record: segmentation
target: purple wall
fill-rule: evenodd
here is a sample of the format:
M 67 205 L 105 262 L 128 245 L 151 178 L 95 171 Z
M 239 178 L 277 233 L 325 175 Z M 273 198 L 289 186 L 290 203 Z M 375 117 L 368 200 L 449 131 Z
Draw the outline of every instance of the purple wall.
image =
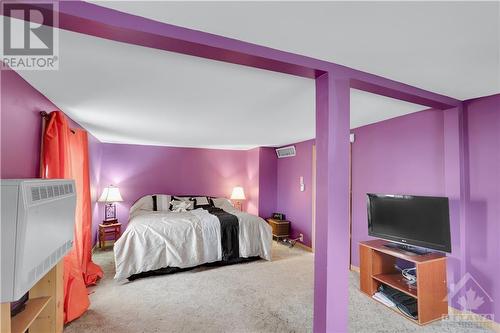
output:
M 353 266 L 359 266 L 359 255 L 358 242 L 369 239 L 367 225 L 366 193 L 404 193 L 422 195 L 444 195 L 444 162 L 443 111 L 433 110 L 427 110 L 354 129 L 355 141 L 352 145 L 352 262 Z
M 41 120 L 40 111 L 49 111 L 59 110 L 59 108 L 12 70 L 0 70 L 1 80 L 1 124 L 0 143 L 1 147 L 0 160 L 0 178 L 39 178 L 39 173 L 41 134 Z M 97 210 L 97 205 L 95 201 L 95 193 L 98 185 L 99 169 L 100 143 L 96 138 L 89 134 L 89 160 L 92 200 L 92 208 L 94 215 Z M 69 119 L 71 127 L 82 128 L 76 123 Z
M 101 176 L 102 160 L 102 143 L 97 139 L 93 136 L 89 134 L 88 136 L 89 154 L 89 166 L 91 189 L 91 200 L 93 204 L 92 209 L 92 245 L 96 245 L 97 241 L 98 223 L 100 223 L 102 213 L 100 213 L 102 208 L 97 201 L 101 193 L 100 192 L 102 188 L 100 181 Z
M 277 164 L 277 200 L 276 211 L 286 214 L 287 219 L 291 221 L 291 233 L 292 237 L 298 237 L 299 232 L 304 234 L 304 244 L 308 246 L 312 246 L 312 153 L 314 140 L 310 140 L 294 144 L 297 152 L 295 157 L 278 159 Z M 305 191 L 301 193 L 299 180 L 300 176 L 304 177 Z
M 466 186 L 470 189 L 465 191 L 466 213 L 464 223 L 460 217 L 460 203 L 457 197 L 459 169 L 449 163 L 458 164 L 459 132 L 460 113 L 455 110 L 444 111 L 428 110 L 362 127 L 353 130 L 356 136 L 352 149 L 353 226 L 352 237 L 352 265 L 359 266 L 358 242 L 370 238 L 367 233 L 366 192 L 385 193 L 406 193 L 426 195 L 445 195 L 450 197 L 450 212 L 452 243 L 452 252 L 448 257 L 448 284 L 458 283 L 468 272 L 488 295 L 469 282 L 465 285 L 483 297 L 484 303 L 475 311 L 482 314 L 493 314 L 497 322 L 500 316 L 500 295 L 500 285 L 495 277 L 500 273 L 500 246 L 498 240 L 500 229 L 500 94 L 465 102 L 464 116 L 465 160 Z M 450 305 L 462 309 L 457 300 L 462 294 L 450 293 Z
M 0 142 L 1 146 L 1 169 L 0 167 L 1 178 L 34 178 L 39 177 L 40 144 L 41 132 L 41 118 L 39 112 L 43 110 L 50 111 L 58 108 L 40 93 L 32 87 L 15 72 L 11 70 L 0 70 L 1 82 L 1 138 Z
M 244 187 L 246 199 L 244 205 L 244 207 L 248 213 L 254 214 L 258 215 L 259 209 L 259 181 L 260 173 L 259 166 L 260 162 L 259 160 L 260 152 L 260 148 L 257 148 L 246 151 L 246 157 L 241 161 L 245 161 L 246 174 L 240 176 L 247 180 L 246 185 L 243 183 L 239 185 L 246 186 Z M 230 193 L 225 195 L 224 196 L 228 197 Z
M 272 148 L 258 148 L 246 151 L 218 150 L 106 144 L 101 143 L 89 133 L 89 156 L 92 204 L 93 234 L 93 245 L 96 241 L 97 227 L 103 217 L 103 206 L 96 201 L 103 187 L 111 183 L 120 186 L 125 202 L 119 204 L 118 213 L 121 221 L 126 222 L 128 218 L 128 209 L 132 203 L 142 195 L 154 193 L 203 194 L 229 197 L 233 186 L 238 185 L 244 186 L 247 198 L 244 204 L 248 212 L 266 217 L 273 211 L 276 204 L 276 159 Z M 1 162 L 0 174 L 1 178 L 39 178 L 39 164 L 41 129 L 40 110 L 49 112 L 60 109 L 12 70 L 1 70 L 1 77 Z M 77 123 L 69 119 L 71 126 L 81 128 Z
M 221 196 L 229 197 L 234 186 L 243 185 L 247 199 L 244 203 L 244 207 L 248 212 L 266 217 L 269 211 L 273 210 L 276 194 L 273 176 L 275 172 L 275 161 L 269 157 L 269 148 L 257 148 L 246 151 L 190 148 L 181 148 L 137 145 L 113 144 L 101 144 L 102 150 L 102 164 L 100 170 L 100 188 L 110 184 L 119 186 L 124 202 L 117 204 L 118 217 L 122 223 L 127 224 L 129 208 L 136 200 L 145 195 L 154 193 Z M 99 218 L 93 222 L 98 223 L 104 213 L 99 212 Z M 261 200 L 265 201 L 260 205 Z
M 276 202 L 276 162 L 271 148 L 258 148 L 247 151 L 216 150 L 108 144 L 102 144 L 96 138 L 89 134 L 89 156 L 92 204 L 93 234 L 93 245 L 96 241 L 97 227 L 103 217 L 103 206 L 96 201 L 104 186 L 112 183 L 120 186 L 125 202 L 119 204 L 118 213 L 121 221 L 126 222 L 128 218 L 128 209 L 133 202 L 141 196 L 149 193 L 206 194 L 229 197 L 233 186 L 238 185 L 244 186 L 247 198 L 244 204 L 248 212 L 268 216 L 274 209 Z M 41 119 L 39 112 L 43 110 L 48 112 L 60 109 L 12 70 L 1 70 L 1 77 L 1 178 L 35 178 L 39 176 L 39 164 L 41 129 Z M 69 118 L 71 127 L 80 126 Z
M 277 156 L 274 148 L 259 148 L 259 215 L 265 218 L 270 217 L 272 213 L 276 211 L 277 199 Z
M 469 153 L 468 163 L 470 178 L 470 199 L 468 207 L 468 216 L 465 229 L 466 233 L 466 272 L 470 273 L 487 293 L 489 297 L 479 294 L 484 297 L 485 302 L 477 311 L 486 314 L 494 314 L 495 320 L 500 323 L 500 282 L 498 278 L 500 274 L 500 244 L 499 240 L 500 234 L 500 94 L 492 96 L 470 101 L 465 103 L 465 112 L 468 129 L 468 138 L 467 142 Z

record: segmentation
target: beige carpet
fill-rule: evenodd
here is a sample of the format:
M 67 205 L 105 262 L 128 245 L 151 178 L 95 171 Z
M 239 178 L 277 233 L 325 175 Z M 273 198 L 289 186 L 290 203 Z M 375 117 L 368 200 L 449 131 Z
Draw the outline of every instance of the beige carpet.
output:
M 66 327 L 65 332 L 117 332 L 124 333 L 157 332 L 311 332 L 312 318 L 313 263 L 313 255 L 302 250 L 274 244 L 272 262 L 261 260 L 249 263 L 206 269 L 200 269 L 169 275 L 141 279 L 121 285 L 113 281 L 114 268 L 112 251 L 95 252 L 94 259 L 103 268 L 105 276 L 91 295 L 91 307 L 87 313 Z
M 275 243 L 273 247 L 273 262 L 261 261 L 230 266 L 195 270 L 169 275 L 141 279 L 125 284 L 118 284 L 112 279 L 114 272 L 112 251 L 96 251 L 93 259 L 102 266 L 106 277 L 92 290 L 90 310 L 65 328 L 65 333 L 106 332 L 134 333 L 146 332 L 310 332 L 312 327 L 313 282 L 313 255 L 298 248 L 291 249 Z M 421 328 L 364 296 L 357 290 L 358 278 L 357 273 L 350 273 L 350 309 L 349 327 L 351 332 L 417 332 L 421 333 L 434 332 L 487 332 L 480 328 L 462 323 L 437 323 Z

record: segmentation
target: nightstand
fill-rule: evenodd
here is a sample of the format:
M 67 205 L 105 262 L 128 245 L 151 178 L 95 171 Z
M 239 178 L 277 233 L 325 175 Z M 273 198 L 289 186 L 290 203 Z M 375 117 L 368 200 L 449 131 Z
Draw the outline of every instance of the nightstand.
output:
M 121 232 L 121 223 L 115 222 L 113 223 L 105 223 L 99 224 L 99 248 L 101 248 L 102 249 L 105 245 L 105 241 L 107 240 L 111 240 L 107 237 L 112 236 L 112 240 L 116 241 L 120 236 Z
M 281 220 L 270 218 L 267 219 L 268 224 L 272 227 L 272 234 L 277 240 L 281 240 L 285 238 L 289 237 L 290 229 L 290 221 L 285 220 Z

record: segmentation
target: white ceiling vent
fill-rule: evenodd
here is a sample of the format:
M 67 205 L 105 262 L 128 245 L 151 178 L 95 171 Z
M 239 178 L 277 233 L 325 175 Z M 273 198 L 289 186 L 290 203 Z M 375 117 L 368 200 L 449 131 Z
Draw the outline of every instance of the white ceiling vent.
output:
M 296 151 L 295 146 L 288 146 L 286 147 L 278 148 L 276 149 L 277 157 L 280 158 L 292 157 L 296 155 Z

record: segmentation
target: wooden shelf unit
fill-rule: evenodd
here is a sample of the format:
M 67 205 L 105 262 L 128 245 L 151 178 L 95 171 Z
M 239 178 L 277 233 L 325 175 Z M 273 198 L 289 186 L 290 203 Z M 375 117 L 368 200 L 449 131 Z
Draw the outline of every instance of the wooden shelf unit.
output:
M 24 333 L 27 329 L 31 333 L 62 333 L 64 316 L 63 307 L 63 265 L 62 261 L 55 266 L 29 290 L 29 299 L 26 304 L 25 309 L 11 318 L 10 303 L 1 303 L 0 312 L 0 333 Z
M 403 251 L 388 248 L 384 246 L 388 242 L 381 240 L 373 240 L 369 241 L 360 242 L 359 248 L 360 252 L 360 290 L 364 293 L 371 297 L 376 293 L 380 284 L 384 284 L 396 289 L 416 299 L 418 308 L 418 320 L 413 320 L 402 314 L 397 309 L 393 309 L 409 320 L 418 324 L 422 325 L 444 318 L 448 313 L 446 269 L 446 256 L 439 253 L 432 253 L 424 255 L 410 255 Z M 416 266 L 417 282 L 417 288 L 413 289 L 408 286 L 401 274 L 395 267 L 398 259 L 407 261 L 412 263 Z
M 51 299 L 52 298 L 47 296 L 45 297 L 41 297 L 29 299 L 24 310 L 20 313 L 11 319 L 11 333 L 22 333 L 26 332 L 31 325 L 44 309 Z

